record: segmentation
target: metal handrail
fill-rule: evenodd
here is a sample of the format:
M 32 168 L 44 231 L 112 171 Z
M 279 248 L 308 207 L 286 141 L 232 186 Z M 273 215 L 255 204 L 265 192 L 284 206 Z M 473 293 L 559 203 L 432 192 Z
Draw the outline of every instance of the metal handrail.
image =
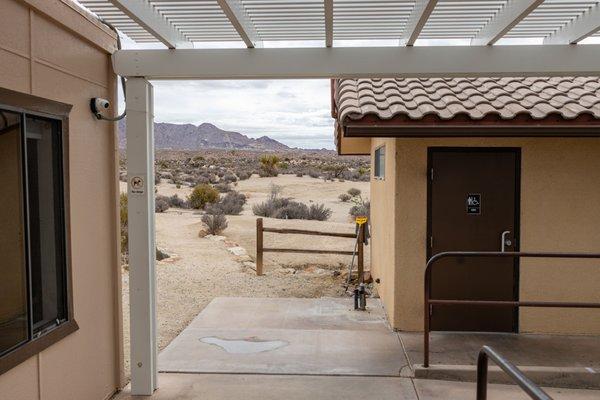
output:
M 552 398 L 542 389 L 532 381 L 517 367 L 498 353 L 492 348 L 488 346 L 483 346 L 479 352 L 477 366 L 477 391 L 476 400 L 487 400 L 487 387 L 488 359 L 491 359 L 496 364 L 522 389 L 534 400 L 552 400 Z
M 523 301 L 487 300 L 467 300 L 445 299 L 431 299 L 431 268 L 433 264 L 443 258 L 452 257 L 499 257 L 522 258 L 564 258 L 587 259 L 600 259 L 600 253 L 563 253 L 541 252 L 470 252 L 453 251 L 449 252 L 442 252 L 432 256 L 428 261 L 425 270 L 424 311 L 424 358 L 423 367 L 429 367 L 430 328 L 431 319 L 430 310 L 431 305 L 483 305 L 496 306 L 529 307 L 568 308 L 600 308 L 600 303 L 576 302 Z

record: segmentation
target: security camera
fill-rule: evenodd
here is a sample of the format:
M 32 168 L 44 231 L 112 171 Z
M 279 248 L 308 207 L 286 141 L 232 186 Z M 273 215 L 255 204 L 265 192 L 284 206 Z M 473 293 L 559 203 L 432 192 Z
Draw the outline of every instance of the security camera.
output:
M 110 101 L 102 98 L 92 98 L 90 102 L 90 106 L 91 110 L 96 117 L 96 118 L 101 119 L 102 119 L 102 112 L 110 107 Z

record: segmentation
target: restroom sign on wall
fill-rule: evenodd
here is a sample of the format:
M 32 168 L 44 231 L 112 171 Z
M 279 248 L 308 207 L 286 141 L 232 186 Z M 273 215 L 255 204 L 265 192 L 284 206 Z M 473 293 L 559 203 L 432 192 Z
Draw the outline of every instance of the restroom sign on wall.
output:
M 471 193 L 467 195 L 466 204 L 467 215 L 480 215 L 481 213 L 481 194 L 475 194 Z

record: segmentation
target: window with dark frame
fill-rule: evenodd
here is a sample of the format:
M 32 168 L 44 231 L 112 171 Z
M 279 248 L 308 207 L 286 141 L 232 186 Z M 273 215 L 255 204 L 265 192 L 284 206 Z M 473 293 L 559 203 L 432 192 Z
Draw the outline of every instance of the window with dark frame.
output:
M 64 202 L 62 120 L 4 109 L 0 108 L 0 182 L 2 189 L 0 193 L 0 253 L 2 257 L 0 266 L 0 357 L 42 337 L 56 329 L 69 320 L 68 288 Z
M 375 150 L 374 157 L 374 177 L 377 179 L 385 179 L 385 146 L 381 146 Z

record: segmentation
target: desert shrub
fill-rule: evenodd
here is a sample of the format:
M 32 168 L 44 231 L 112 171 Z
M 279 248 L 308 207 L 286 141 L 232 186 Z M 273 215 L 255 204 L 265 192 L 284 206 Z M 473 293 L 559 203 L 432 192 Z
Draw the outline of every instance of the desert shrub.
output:
M 188 201 L 191 208 L 198 209 L 203 209 L 207 203 L 216 203 L 219 199 L 219 193 L 216 189 L 211 186 L 207 184 L 200 184 L 195 187 L 190 195 L 189 194 Z
M 239 181 L 240 180 L 246 180 L 250 178 L 251 177 L 251 173 L 250 172 L 242 171 L 238 171 L 237 170 L 236 175 Z
M 274 155 L 263 155 L 259 160 L 260 163 L 259 176 L 264 177 L 274 177 L 278 176 L 278 167 L 280 160 L 278 156 Z
M 351 188 L 346 192 L 352 197 L 356 197 L 361 195 L 361 190 L 356 188 Z
M 222 182 L 214 185 L 214 188 L 220 192 L 221 193 L 226 193 L 231 191 L 232 190 L 230 185 L 228 183 Z
M 205 209 L 208 213 L 218 213 L 228 215 L 239 215 L 243 211 L 243 207 L 246 202 L 246 197 L 244 194 L 234 191 L 230 191 L 217 203 L 207 205 Z
M 208 177 L 204 176 L 199 176 L 196 180 L 196 184 L 198 185 L 203 184 L 207 184 L 211 183 L 210 179 Z
M 310 170 L 308 173 L 309 176 L 313 178 L 320 178 L 321 174 L 316 170 Z
M 350 215 L 354 217 L 361 216 L 365 216 L 370 217 L 370 201 L 365 201 L 367 202 L 363 202 L 356 204 L 350 208 L 349 213 Z
M 296 177 L 303 177 L 304 175 L 304 173 L 302 172 L 297 172 L 296 175 Z
M 221 178 L 220 182 L 229 183 L 237 182 L 238 179 L 235 175 L 231 173 L 227 173 Z
M 121 254 L 127 254 L 128 250 L 128 198 L 126 193 L 121 193 L 120 196 L 120 234 Z
M 170 206 L 170 201 L 169 197 L 161 195 L 157 195 L 155 199 L 155 212 L 160 213 L 162 213 L 168 210 Z
M 217 235 L 227 228 L 228 224 L 225 215 L 224 215 L 213 210 L 210 211 L 212 212 L 202 215 L 201 220 L 207 227 L 207 232 L 213 235 Z
M 277 208 L 272 217 L 279 219 L 309 219 L 309 207 L 302 203 L 294 201 L 289 201 L 288 204 L 280 208 Z
M 332 214 L 332 209 L 326 208 L 324 204 L 311 204 L 309 208 L 308 219 L 311 220 L 325 221 L 325 220 L 329 219 Z
M 179 198 L 177 194 L 172 195 L 174 196 L 169 197 L 168 201 L 169 201 L 170 206 L 173 207 L 187 209 L 189 208 L 189 205 L 187 201 L 183 199 Z
M 274 217 L 278 210 L 285 207 L 290 203 L 290 199 L 286 198 L 271 198 L 266 201 L 253 205 L 252 209 L 254 215 L 266 217 Z
M 352 196 L 346 193 L 343 193 L 338 196 L 338 199 L 343 202 L 348 202 L 351 198 Z

